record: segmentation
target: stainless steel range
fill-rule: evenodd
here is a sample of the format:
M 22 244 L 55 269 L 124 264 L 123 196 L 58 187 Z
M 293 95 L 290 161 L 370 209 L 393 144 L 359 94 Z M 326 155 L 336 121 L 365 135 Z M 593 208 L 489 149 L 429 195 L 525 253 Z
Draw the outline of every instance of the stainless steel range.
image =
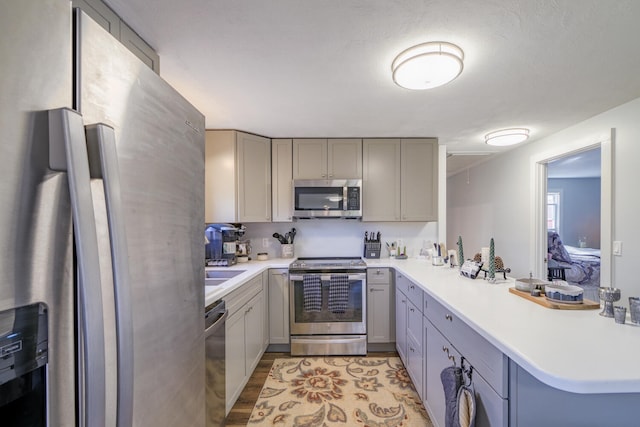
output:
M 298 258 L 289 265 L 290 289 L 290 317 L 291 355 L 366 355 L 366 263 L 359 257 L 333 258 Z

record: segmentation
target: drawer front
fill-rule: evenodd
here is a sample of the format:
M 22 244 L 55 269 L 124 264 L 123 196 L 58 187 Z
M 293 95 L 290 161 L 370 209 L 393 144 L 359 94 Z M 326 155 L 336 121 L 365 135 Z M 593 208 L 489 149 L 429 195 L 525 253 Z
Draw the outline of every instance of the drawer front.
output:
M 367 268 L 367 284 L 390 284 L 391 280 L 391 274 L 389 268 Z
M 400 273 L 396 273 L 396 287 L 401 290 L 416 307 L 422 312 L 423 300 L 423 292 L 422 288 L 414 283 L 409 279 Z
M 413 302 L 420 312 L 421 314 L 423 311 L 423 297 L 424 293 L 422 289 L 417 285 L 410 281 L 409 281 L 408 285 L 407 294 L 406 294 L 410 301 Z
M 407 304 L 407 329 L 408 335 L 412 336 L 416 342 L 421 343 L 422 341 L 422 320 L 423 316 L 422 314 L 413 303 L 409 300 Z
M 501 397 L 508 397 L 508 358 L 500 351 L 429 295 L 425 295 L 425 315 L 434 325 L 469 362 L 473 365 L 475 370 L 486 380 Z
M 395 277 L 396 283 L 396 289 L 399 290 L 407 296 L 410 280 L 408 279 L 403 275 L 399 273 L 396 273 Z
M 245 305 L 249 300 L 262 291 L 262 275 L 259 275 L 251 279 L 223 298 L 225 301 L 229 316 L 233 315 L 236 311 Z

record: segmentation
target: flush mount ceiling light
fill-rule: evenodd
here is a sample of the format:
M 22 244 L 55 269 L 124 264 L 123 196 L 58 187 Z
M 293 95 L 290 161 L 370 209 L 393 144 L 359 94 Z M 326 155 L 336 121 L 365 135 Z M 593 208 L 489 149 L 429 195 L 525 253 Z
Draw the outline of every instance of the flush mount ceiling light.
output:
M 395 83 L 400 86 L 408 89 L 419 90 L 429 89 L 441 86 L 453 80 L 462 72 L 463 66 L 464 54 L 461 48 L 454 44 L 446 42 L 428 42 L 414 46 L 403 51 L 395 58 L 392 64 L 392 76 Z
M 485 140 L 486 144 L 496 146 L 507 146 L 517 144 L 522 142 L 528 139 L 529 135 L 529 129 L 523 128 L 511 128 L 507 129 L 504 129 L 492 132 L 485 135 Z

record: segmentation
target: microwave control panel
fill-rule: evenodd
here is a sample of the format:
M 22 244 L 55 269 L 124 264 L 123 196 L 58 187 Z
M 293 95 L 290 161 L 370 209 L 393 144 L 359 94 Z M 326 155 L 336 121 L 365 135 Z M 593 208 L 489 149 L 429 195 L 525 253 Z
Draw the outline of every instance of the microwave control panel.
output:
M 346 210 L 350 210 L 360 211 L 360 187 L 347 187 L 347 205 Z

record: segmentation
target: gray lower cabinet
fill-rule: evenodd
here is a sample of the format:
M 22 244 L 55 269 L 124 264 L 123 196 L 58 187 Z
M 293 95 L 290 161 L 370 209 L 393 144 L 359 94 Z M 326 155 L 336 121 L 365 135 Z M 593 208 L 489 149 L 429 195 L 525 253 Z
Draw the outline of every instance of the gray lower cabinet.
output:
M 475 426 L 480 427 L 497 427 L 509 425 L 509 384 L 509 359 L 454 314 L 428 294 L 424 292 L 424 319 L 425 375 L 425 385 L 422 396 L 424 404 L 436 426 L 444 427 L 445 408 L 443 388 L 439 374 L 444 368 L 453 364 L 460 367 L 461 357 L 465 358 L 465 367 L 473 367 L 472 380 L 476 401 L 476 411 Z
M 289 345 L 290 341 L 289 322 L 289 290 L 288 269 L 270 269 L 269 274 L 269 344 L 284 345 Z
M 396 349 L 404 363 L 406 360 L 407 338 L 407 307 L 408 303 L 406 295 L 401 290 L 396 282 L 395 308 L 396 338 Z
M 424 405 L 434 425 L 434 426 L 445 427 L 445 399 L 440 374 L 446 367 L 452 366 L 454 359 L 459 365 L 460 355 L 453 347 L 425 317 L 424 322 L 425 362 L 425 376 L 423 396 L 422 395 Z
M 454 364 L 460 366 L 461 357 L 465 357 L 465 366 L 473 366 L 472 382 L 476 399 L 476 411 L 475 426 L 480 427 L 505 427 L 509 425 L 509 359 L 503 354 L 419 286 L 397 271 L 395 276 L 396 294 L 396 348 L 433 422 L 436 427 L 445 427 L 445 397 L 440 375 L 443 369 Z
M 578 394 L 564 391 L 551 387 L 541 382 L 514 362 L 510 360 L 510 406 L 509 413 L 511 426 L 524 427 L 554 426 L 573 427 L 630 426 L 640 425 L 637 407 L 640 402 L 640 393 Z
M 425 316 L 424 320 L 425 358 L 425 380 L 423 396 L 423 402 L 435 426 L 440 427 L 445 427 L 445 399 L 440 374 L 443 369 L 454 364 L 460 366 L 461 355 L 452 343 L 446 339 L 430 321 Z M 481 427 L 508 426 L 508 400 L 499 396 L 474 368 L 472 379 L 476 401 L 476 411 L 475 426 Z M 465 367 L 470 366 L 469 362 L 465 362 Z
M 396 305 L 396 347 L 411 379 L 419 394 L 422 393 L 424 357 L 423 352 L 422 311 L 422 296 L 423 290 L 399 272 L 395 274 L 396 289 L 396 298 L 400 303 Z
M 387 268 L 369 268 L 367 271 L 367 340 L 368 344 L 382 344 L 395 342 L 395 288 L 391 269 Z
M 225 328 L 225 369 L 226 413 L 228 414 L 243 389 L 265 350 L 264 330 L 265 316 L 265 296 L 263 290 L 263 276 L 259 275 L 228 295 L 224 298 L 229 314 Z

